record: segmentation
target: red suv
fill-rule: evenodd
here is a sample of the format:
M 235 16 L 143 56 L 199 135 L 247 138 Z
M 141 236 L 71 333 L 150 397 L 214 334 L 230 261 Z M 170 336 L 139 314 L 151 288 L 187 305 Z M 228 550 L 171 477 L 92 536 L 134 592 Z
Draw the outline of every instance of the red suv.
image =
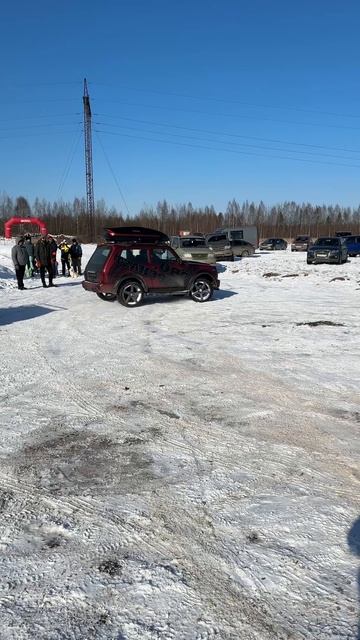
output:
M 195 302 L 206 302 L 211 298 L 214 289 L 220 288 L 216 266 L 199 262 L 183 261 L 169 245 L 167 236 L 161 232 L 140 227 L 113 227 L 105 230 L 105 243 L 98 245 L 85 268 L 83 286 L 86 290 L 95 292 L 102 300 L 118 300 L 123 306 L 134 307 L 140 304 L 146 294 L 177 293 L 188 294 Z

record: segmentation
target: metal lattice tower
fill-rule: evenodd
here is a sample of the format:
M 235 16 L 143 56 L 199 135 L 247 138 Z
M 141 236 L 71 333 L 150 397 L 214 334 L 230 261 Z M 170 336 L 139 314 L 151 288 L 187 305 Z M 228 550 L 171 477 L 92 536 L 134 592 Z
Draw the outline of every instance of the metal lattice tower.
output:
M 92 149 L 91 111 L 90 102 L 86 79 L 84 79 L 84 93 L 83 97 L 84 119 L 85 158 L 86 180 L 87 208 L 87 213 L 89 221 L 89 227 L 90 241 L 94 242 L 94 199 L 93 176 Z

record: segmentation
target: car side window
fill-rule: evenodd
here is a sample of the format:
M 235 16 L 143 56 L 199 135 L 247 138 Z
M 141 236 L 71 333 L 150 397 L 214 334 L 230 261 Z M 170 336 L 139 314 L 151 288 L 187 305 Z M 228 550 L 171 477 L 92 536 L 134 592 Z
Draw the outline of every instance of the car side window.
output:
M 155 262 L 159 262 L 174 261 L 176 260 L 176 257 L 170 250 L 162 248 L 158 248 L 160 249 L 153 249 L 153 257 Z
M 130 264 L 144 264 L 148 261 L 147 254 L 147 249 L 123 249 L 119 257 L 119 261 L 122 262 L 124 261 Z
M 131 250 L 132 249 L 123 249 L 120 254 L 118 258 L 119 262 L 125 262 L 132 263 L 133 261 L 133 254 Z

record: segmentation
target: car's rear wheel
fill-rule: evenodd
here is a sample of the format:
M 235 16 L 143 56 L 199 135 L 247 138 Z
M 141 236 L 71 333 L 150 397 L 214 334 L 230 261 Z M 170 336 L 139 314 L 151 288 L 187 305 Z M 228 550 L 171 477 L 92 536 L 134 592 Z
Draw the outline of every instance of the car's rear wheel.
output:
M 308 265 L 312 264 L 312 260 L 308 258 L 307 259 L 307 263 Z
M 249 256 L 249 252 L 248 250 L 244 250 L 241 255 L 243 257 L 247 257 Z
M 116 298 L 116 296 L 110 293 L 107 293 L 97 292 L 97 296 L 101 299 L 107 301 L 114 301 Z
M 193 301 L 202 303 L 208 301 L 212 297 L 213 293 L 213 288 L 210 282 L 205 278 L 197 278 L 194 282 L 190 290 L 189 294 Z
M 136 281 L 127 281 L 120 286 L 117 297 L 119 303 L 127 307 L 135 307 L 141 304 L 143 300 L 144 296 L 144 290 L 140 283 Z

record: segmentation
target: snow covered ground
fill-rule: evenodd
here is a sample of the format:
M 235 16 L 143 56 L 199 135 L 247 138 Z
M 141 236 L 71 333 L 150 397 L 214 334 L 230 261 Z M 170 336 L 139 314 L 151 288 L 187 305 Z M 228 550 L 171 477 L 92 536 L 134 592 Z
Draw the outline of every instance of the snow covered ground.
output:
M 307 266 L 305 254 L 288 252 L 256 254 L 253 258 L 220 265 L 221 289 L 211 302 L 201 305 L 180 297 L 149 299 L 138 309 L 127 309 L 83 291 L 79 280 L 57 278 L 57 289 L 43 289 L 36 279 L 25 292 L 16 290 L 10 257 L 11 243 L 3 241 L 0 245 L 0 430 L 0 637 L 5 640 L 44 639 L 185 640 L 358 639 L 360 544 L 360 393 L 360 257 L 340 266 Z

